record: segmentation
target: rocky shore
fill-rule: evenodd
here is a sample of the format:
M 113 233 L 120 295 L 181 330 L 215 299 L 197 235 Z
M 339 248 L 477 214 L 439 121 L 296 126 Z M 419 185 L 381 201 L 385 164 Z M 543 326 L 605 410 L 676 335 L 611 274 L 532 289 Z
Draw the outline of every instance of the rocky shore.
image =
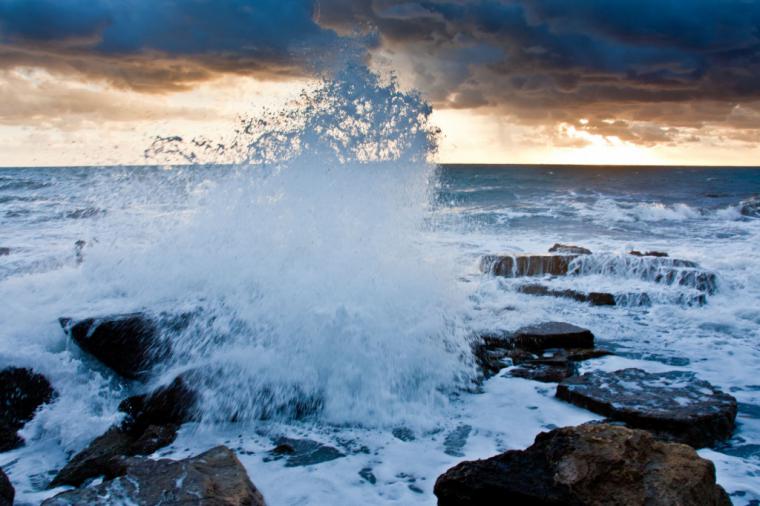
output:
M 500 373 L 556 386 L 556 398 L 605 417 L 605 422 L 559 428 L 538 434 L 533 445 L 523 450 L 513 449 L 484 460 L 461 462 L 437 478 L 434 491 L 440 506 L 494 504 L 583 505 L 602 504 L 661 505 L 730 505 L 726 492 L 716 483 L 714 464 L 696 454 L 696 448 L 712 447 L 733 436 L 737 411 L 737 399 L 683 369 L 654 374 L 631 368 L 609 371 L 594 370 L 579 375 L 581 363 L 613 353 L 597 346 L 593 331 L 567 322 L 549 321 L 520 328 L 511 333 L 481 334 L 472 340 L 472 354 L 482 374 L 481 383 Z M 192 369 L 153 390 L 126 398 L 119 405 L 123 420 L 92 440 L 86 448 L 71 457 L 49 482 L 48 488 L 68 487 L 42 504 L 49 506 L 83 504 L 194 504 L 265 505 L 263 497 L 232 450 L 222 445 L 182 460 L 156 459 L 149 457 L 174 441 L 182 424 L 198 420 L 199 398 L 193 387 Z M 651 251 L 599 257 L 582 246 L 555 244 L 546 255 L 508 255 L 484 257 L 479 265 L 485 275 L 513 278 L 570 278 L 593 274 L 625 275 L 651 283 L 683 287 L 699 292 L 703 305 L 721 286 L 717 275 L 690 261 L 670 258 L 667 253 Z M 61 326 L 67 336 L 98 364 L 123 380 L 145 382 L 173 350 L 164 330 L 183 328 L 190 316 L 141 312 L 80 319 L 60 318 Z M 44 404 L 56 401 L 54 385 L 34 370 L 10 367 L 0 372 L 0 451 L 7 451 L 25 444 L 18 432 Z M 286 466 L 313 465 L 344 457 L 340 450 L 308 440 L 281 438 L 266 459 L 284 460 Z M 516 291 L 528 295 L 569 298 L 579 302 L 615 308 L 626 294 L 550 289 L 539 283 L 517 285 Z M 8 478 L 0 470 L 0 506 L 13 504 L 14 490 Z M 370 470 L 359 476 L 371 483 L 375 479 Z

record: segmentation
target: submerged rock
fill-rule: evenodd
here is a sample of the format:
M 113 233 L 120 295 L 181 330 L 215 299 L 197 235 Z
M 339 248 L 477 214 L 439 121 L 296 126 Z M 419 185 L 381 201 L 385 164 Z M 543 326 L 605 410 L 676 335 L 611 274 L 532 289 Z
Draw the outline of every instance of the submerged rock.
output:
M 669 257 L 668 253 L 664 252 L 656 251 L 652 251 L 642 252 L 637 250 L 628 251 L 630 255 L 641 257 L 656 257 L 660 258 Z
M 275 440 L 276 447 L 269 452 L 271 456 L 267 460 L 278 460 L 282 458 L 286 458 L 285 467 L 293 467 L 314 465 L 344 457 L 346 455 L 333 447 L 311 440 L 282 437 Z
M 588 255 L 592 254 L 591 250 L 586 248 L 574 245 L 567 245 L 559 243 L 555 243 L 548 251 L 551 253 L 567 254 L 580 255 Z
M 616 301 L 615 296 L 609 293 L 599 292 L 595 292 L 585 293 L 568 289 L 563 290 L 551 289 L 545 286 L 536 284 L 518 286 L 517 291 L 524 294 L 538 296 L 548 296 L 572 299 L 581 302 L 586 302 L 598 306 L 616 306 Z
M 649 432 L 604 424 L 585 424 L 577 427 L 560 428 L 537 436 L 533 445 L 522 451 L 514 450 L 483 460 L 463 462 L 452 468 L 438 478 L 434 488 L 440 506 L 460 506 L 496 504 L 571 506 L 616 504 L 623 505 L 680 505 L 729 506 L 731 502 L 726 493 L 715 481 L 715 468 L 711 462 L 702 458 L 689 446 L 658 441 Z
M 133 457 L 113 460 L 105 482 L 95 486 L 64 492 L 43 502 L 44 506 L 135 504 L 140 505 L 174 504 L 261 506 L 265 504 L 263 497 L 250 480 L 243 466 L 231 450 L 223 446 L 219 446 L 195 457 L 176 461 L 166 459 L 156 460 Z
M 737 412 L 737 403 L 735 398 L 719 390 L 706 381 L 696 379 L 694 373 L 677 371 L 662 373 L 648 373 L 639 369 L 625 369 L 613 372 L 597 371 L 569 378 L 558 385 L 556 394 L 558 398 L 634 427 L 651 431 L 661 438 L 691 445 L 698 448 L 712 445 L 731 436 Z
M 15 495 L 15 491 L 9 479 L 3 471 L 4 470 L 0 469 L 0 506 L 12 506 Z
M 7 247 L 0 247 L 0 256 L 6 256 L 10 255 L 11 251 L 11 249 Z
M 20 368 L 10 367 L 0 371 L 0 452 L 10 450 L 23 445 L 23 440 L 17 433 L 26 423 L 32 419 L 40 406 L 51 401 L 56 394 L 46 377 L 27 368 Z
M 538 276 L 549 275 L 565 275 L 569 273 L 571 263 L 578 255 L 563 255 L 535 255 L 495 256 L 491 255 L 483 257 L 481 261 L 481 271 L 487 273 L 499 276 L 510 277 Z
M 196 394 L 188 388 L 182 378 L 178 377 L 170 384 L 159 388 L 152 393 L 130 397 L 120 404 L 119 409 L 128 414 L 122 424 L 110 428 L 107 432 L 95 439 L 83 450 L 77 454 L 64 466 L 50 483 L 49 488 L 65 485 L 79 486 L 88 479 L 107 474 L 114 460 L 125 456 L 148 455 L 173 442 L 181 424 L 193 418 L 196 401 Z
M 760 217 L 760 196 L 755 196 L 741 202 L 740 207 L 740 212 L 743 216 L 754 217 Z
M 513 336 L 515 347 L 527 350 L 542 350 L 552 348 L 593 348 L 594 344 L 594 336 L 592 332 L 587 329 L 563 322 L 548 322 L 529 326 L 518 329 Z
M 60 322 L 65 332 L 84 350 L 121 376 L 130 379 L 137 379 L 153 366 L 167 356 L 170 352 L 168 342 L 160 338 L 158 322 L 153 318 L 143 313 L 132 313 L 73 321 L 67 318 L 61 318 Z
M 572 376 L 577 373 L 577 366 L 575 362 L 565 359 L 553 360 L 555 361 L 542 360 L 528 361 L 509 370 L 511 376 L 542 382 L 553 383 L 558 383 L 567 378 Z

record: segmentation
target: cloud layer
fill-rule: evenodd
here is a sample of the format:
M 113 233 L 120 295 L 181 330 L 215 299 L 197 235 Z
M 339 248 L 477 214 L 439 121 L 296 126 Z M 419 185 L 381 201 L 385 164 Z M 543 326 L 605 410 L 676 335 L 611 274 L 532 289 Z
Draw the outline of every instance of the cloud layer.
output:
M 312 74 L 326 59 L 360 46 L 373 63 L 398 69 L 402 79 L 420 89 L 438 107 L 468 109 L 511 117 L 518 122 L 551 130 L 572 125 L 576 130 L 644 145 L 691 142 L 720 128 L 720 134 L 746 142 L 757 143 L 760 126 L 760 2 L 745 0 L 537 0 L 476 1 L 457 0 L 406 2 L 391 0 L 135 0 L 127 3 L 101 0 L 0 0 L 0 70 L 40 66 L 49 72 L 85 80 L 98 80 L 114 87 L 155 94 L 184 90 L 224 74 L 246 74 L 275 80 Z

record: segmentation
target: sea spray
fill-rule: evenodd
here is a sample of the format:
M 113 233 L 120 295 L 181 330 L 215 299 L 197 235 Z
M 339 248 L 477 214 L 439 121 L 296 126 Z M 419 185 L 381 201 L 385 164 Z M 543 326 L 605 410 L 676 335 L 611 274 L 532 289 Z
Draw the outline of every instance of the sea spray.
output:
M 315 416 L 334 423 L 379 424 L 428 419 L 430 410 L 467 382 L 473 373 L 464 328 L 459 318 L 466 296 L 456 282 L 454 255 L 430 239 L 425 219 L 429 212 L 432 171 L 428 158 L 435 145 L 435 130 L 427 123 L 431 108 L 416 95 L 401 92 L 392 78 L 385 82 L 365 68 L 353 67 L 303 93 L 291 109 L 244 120 L 231 141 L 185 140 L 175 137 L 159 139 L 150 149 L 151 156 L 170 156 L 214 166 L 188 190 L 184 216 L 169 223 L 155 215 L 156 229 L 146 222 L 129 223 L 120 212 L 112 212 L 97 244 L 90 248 L 81 270 L 88 286 L 108 285 L 111 298 L 123 300 L 127 309 L 187 311 L 196 316 L 189 328 L 170 337 L 175 354 L 165 366 L 163 380 L 185 370 L 201 393 L 199 413 L 206 421 L 243 420 L 274 417 Z M 141 228 L 140 241 L 119 241 L 124 226 Z

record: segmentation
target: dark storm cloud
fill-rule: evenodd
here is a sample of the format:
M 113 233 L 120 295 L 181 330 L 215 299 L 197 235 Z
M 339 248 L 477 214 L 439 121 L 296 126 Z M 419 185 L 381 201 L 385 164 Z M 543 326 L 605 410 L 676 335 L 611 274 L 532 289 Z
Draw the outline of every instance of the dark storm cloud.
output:
M 589 122 L 579 128 L 647 144 L 669 142 L 678 137 L 677 129 L 644 129 L 636 122 L 654 121 L 676 128 L 696 128 L 716 122 L 741 129 L 760 128 L 757 122 L 760 97 L 760 2 L 749 0 L 584 0 L 427 1 L 367 0 L 135 0 L 127 3 L 98 0 L 0 0 L 0 67 L 32 65 L 104 79 L 116 86 L 151 92 L 180 90 L 223 73 L 240 73 L 272 77 L 310 74 L 319 58 L 336 54 L 346 41 L 360 39 L 371 56 L 388 58 L 412 74 L 410 78 L 437 106 L 490 110 L 495 114 L 509 114 L 524 122 L 544 125 L 587 118 Z
M 301 75 L 311 70 L 310 66 L 339 42 L 339 37 L 331 30 L 319 26 L 315 20 L 313 2 L 298 0 L 138 0 L 127 2 L 116 2 L 101 0 L 0 0 L 0 65 L 5 68 L 25 65 L 49 68 L 59 72 L 78 73 L 107 80 L 116 86 L 145 91 L 174 91 L 223 73 L 256 74 L 271 77 Z

